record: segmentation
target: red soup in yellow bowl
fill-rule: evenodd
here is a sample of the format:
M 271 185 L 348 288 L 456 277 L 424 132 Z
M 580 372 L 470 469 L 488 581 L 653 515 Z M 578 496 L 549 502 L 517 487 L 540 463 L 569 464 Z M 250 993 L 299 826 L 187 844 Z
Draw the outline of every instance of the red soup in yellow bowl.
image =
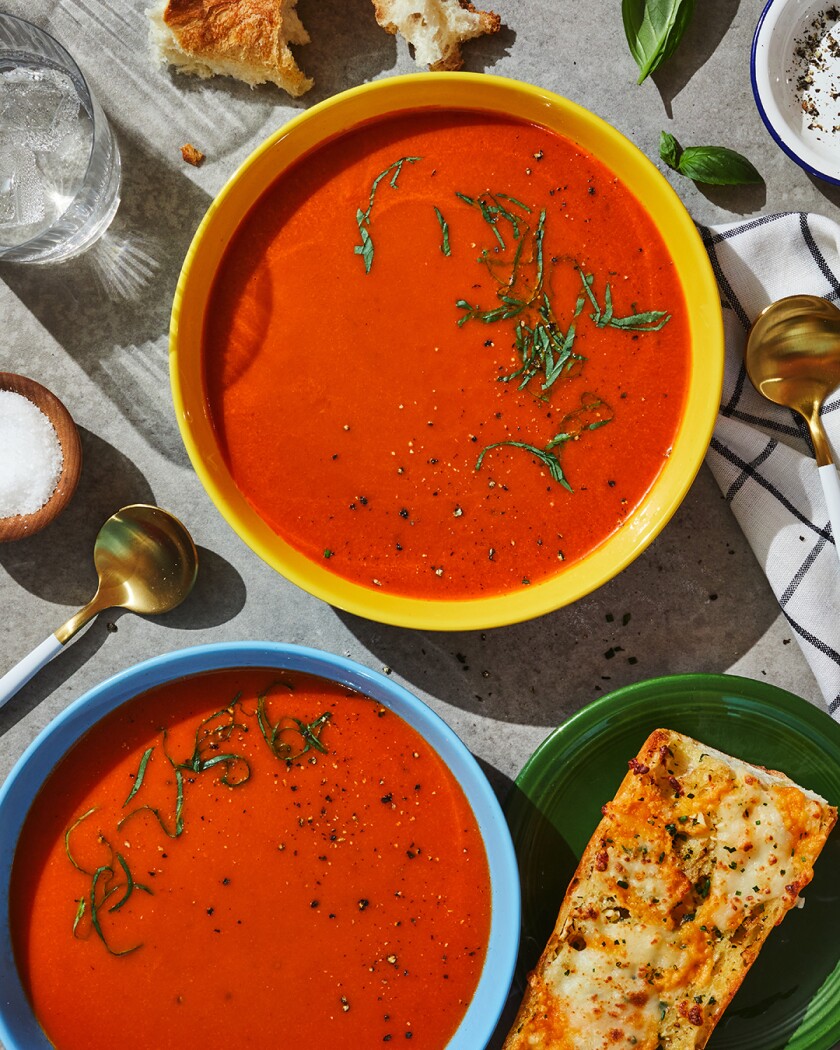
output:
M 556 112 L 543 122 L 466 103 L 470 94 L 455 92 L 459 105 L 387 108 L 308 146 L 275 173 L 231 228 L 204 289 L 201 335 L 195 345 L 188 336 L 189 382 L 200 385 L 203 435 L 195 445 L 192 419 L 182 423 L 193 455 L 206 471 L 207 443 L 213 447 L 210 484 L 250 542 L 292 578 L 339 605 L 408 624 L 424 613 L 431 626 L 480 626 L 507 606 L 509 620 L 561 604 L 618 570 L 661 526 L 699 465 L 717 402 L 721 358 L 714 299 L 706 306 L 706 387 L 699 385 L 697 298 L 711 294 L 707 261 L 694 231 L 680 249 L 669 243 L 659 217 L 599 150 L 557 127 Z M 183 327 L 176 308 L 174 377 L 186 402 Z M 674 208 L 661 177 L 643 168 L 654 189 Z M 703 279 L 698 289 L 684 279 L 694 266 Z M 682 465 L 665 477 L 676 450 Z
M 22 987 L 45 1034 L 59 1050 L 114 1046 L 143 1050 L 186 1046 L 321 1047 L 350 1050 L 391 1042 L 434 1050 L 450 1047 L 483 978 L 486 1014 L 503 1002 L 516 947 L 511 935 L 491 974 L 485 973 L 491 937 L 491 909 L 508 908 L 515 929 L 519 898 L 492 901 L 491 865 L 477 814 L 447 761 L 421 732 L 395 710 L 387 688 L 379 701 L 335 681 L 290 668 L 246 666 L 166 679 L 97 720 L 63 757 L 35 797 L 17 839 L 8 895 L 11 942 Z M 427 719 L 416 699 L 405 710 Z M 487 1035 L 482 1017 L 468 1026 Z M 333 660 L 341 675 L 351 665 Z M 463 1031 L 457 1046 L 472 1045 Z

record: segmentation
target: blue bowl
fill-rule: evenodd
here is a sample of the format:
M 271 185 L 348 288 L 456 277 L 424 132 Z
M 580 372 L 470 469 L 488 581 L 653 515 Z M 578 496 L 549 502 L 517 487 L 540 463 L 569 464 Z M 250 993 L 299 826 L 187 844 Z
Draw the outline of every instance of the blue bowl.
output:
M 376 700 L 405 719 L 440 755 L 461 785 L 477 820 L 486 850 L 492 890 L 491 925 L 487 954 L 475 995 L 447 1050 L 481 1050 L 492 1035 L 507 999 L 517 955 L 520 924 L 520 888 L 515 854 L 505 818 L 487 779 L 468 749 L 446 723 L 418 698 L 388 678 L 351 661 L 310 648 L 265 642 L 261 643 L 225 643 L 189 648 L 151 659 L 117 675 L 86 693 L 53 721 L 27 749 L 0 790 L 0 997 L 0 1041 L 7 1050 L 52 1050 L 52 1046 L 36 1020 L 17 973 L 12 949 L 9 919 L 9 887 L 14 852 L 27 812 L 45 779 L 71 746 L 102 717 L 137 695 L 166 682 L 207 671 L 241 667 L 267 667 L 308 673 L 347 686 Z

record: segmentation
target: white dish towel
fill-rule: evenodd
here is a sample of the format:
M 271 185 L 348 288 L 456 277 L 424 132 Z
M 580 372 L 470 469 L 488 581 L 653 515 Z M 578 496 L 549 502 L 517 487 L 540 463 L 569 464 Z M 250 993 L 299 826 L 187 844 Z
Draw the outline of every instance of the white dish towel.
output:
M 805 423 L 797 414 L 768 402 L 755 391 L 744 371 L 744 348 L 749 325 L 766 305 L 783 296 L 805 293 L 840 301 L 840 226 L 825 217 L 809 213 L 781 213 L 723 226 L 700 228 L 720 289 L 725 326 L 726 362 L 721 407 L 706 460 L 766 574 L 780 606 L 818 682 L 832 717 L 840 721 L 840 564 L 824 498 Z M 837 460 L 840 453 L 840 390 L 826 399 L 822 418 Z

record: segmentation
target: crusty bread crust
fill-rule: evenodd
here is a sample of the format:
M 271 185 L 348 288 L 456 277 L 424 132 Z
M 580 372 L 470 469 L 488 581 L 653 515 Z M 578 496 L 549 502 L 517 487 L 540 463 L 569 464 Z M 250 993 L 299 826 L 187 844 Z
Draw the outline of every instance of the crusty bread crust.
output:
M 162 62 L 171 64 L 180 72 L 206 78 L 216 75 L 232 76 L 253 86 L 270 81 L 296 98 L 309 89 L 313 82 L 299 68 L 288 45 L 309 43 L 309 36 L 295 10 L 296 0 L 160 0 L 148 13 L 151 20 L 151 46 Z
M 461 45 L 464 41 L 499 30 L 501 17 L 491 11 L 479 11 L 467 0 L 373 0 L 377 22 L 390 34 L 400 33 L 412 47 L 417 64 L 430 67 L 433 71 L 456 70 L 462 66 Z
M 800 890 L 812 879 L 814 863 L 836 821 L 838 811 L 814 793 L 798 787 L 785 774 L 744 763 L 671 730 L 655 730 L 634 759 L 614 799 L 603 807 L 603 817 L 585 850 L 564 898 L 554 931 L 528 983 L 525 998 L 502 1050 L 605 1050 L 630 1044 L 637 1050 L 702 1050 L 770 932 L 797 902 Z

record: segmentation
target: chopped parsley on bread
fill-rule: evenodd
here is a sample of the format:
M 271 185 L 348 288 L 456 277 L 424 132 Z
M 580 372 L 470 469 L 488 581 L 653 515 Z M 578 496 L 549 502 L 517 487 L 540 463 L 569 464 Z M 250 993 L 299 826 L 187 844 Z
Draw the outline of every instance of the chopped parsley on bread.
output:
M 654 730 L 634 759 L 614 798 L 602 808 L 603 815 L 571 881 L 548 945 L 529 979 L 525 998 L 502 1050 L 616 1050 L 701 1050 L 772 930 L 797 903 L 837 817 L 837 810 L 816 794 L 796 785 L 782 773 L 751 765 L 668 729 Z

